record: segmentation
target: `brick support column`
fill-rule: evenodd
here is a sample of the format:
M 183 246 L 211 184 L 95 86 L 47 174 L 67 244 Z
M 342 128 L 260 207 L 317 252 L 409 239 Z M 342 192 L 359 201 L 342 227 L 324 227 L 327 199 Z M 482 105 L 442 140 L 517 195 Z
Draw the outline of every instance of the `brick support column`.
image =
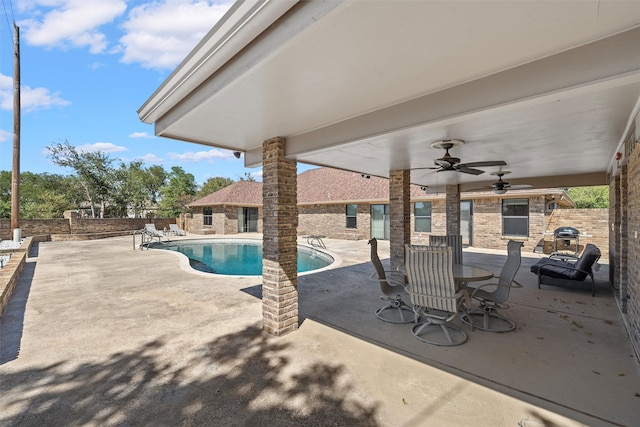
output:
M 411 236 L 410 187 L 410 171 L 405 170 L 390 171 L 389 187 L 390 209 L 390 264 L 392 271 L 404 264 L 404 245 L 410 243 Z
M 446 211 L 446 235 L 460 235 L 460 194 L 458 184 L 454 185 L 445 185 L 446 205 L 445 209 Z
M 284 158 L 284 139 L 278 137 L 263 142 L 263 294 L 262 298 L 263 318 L 263 330 L 277 337 L 298 329 L 297 251 L 297 173 L 296 162 Z
M 618 270 L 620 261 L 620 223 L 621 219 L 620 192 L 620 176 L 616 175 L 610 184 L 609 217 L 609 276 L 611 284 L 615 290 L 619 290 L 620 286 Z
M 629 243 L 628 226 L 629 222 L 628 211 L 629 198 L 628 177 L 628 165 L 623 165 L 620 170 L 620 228 L 620 245 L 618 269 L 619 277 L 620 290 L 619 294 L 620 298 L 620 308 L 622 313 L 626 313 L 628 308 L 628 261 Z

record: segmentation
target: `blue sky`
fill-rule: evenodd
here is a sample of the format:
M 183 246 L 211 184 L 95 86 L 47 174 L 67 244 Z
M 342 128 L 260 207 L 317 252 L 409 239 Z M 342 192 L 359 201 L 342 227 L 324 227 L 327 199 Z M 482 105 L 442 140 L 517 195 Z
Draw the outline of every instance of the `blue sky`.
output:
M 68 174 L 72 171 L 54 166 L 46 155 L 46 147 L 66 140 L 80 150 L 107 152 L 112 157 L 123 161 L 142 160 L 146 166 L 161 164 L 168 170 L 173 166 L 180 166 L 186 171 L 193 174 L 200 185 L 210 177 L 222 176 L 236 180 L 248 172 L 261 181 L 261 169 L 244 168 L 243 159 L 237 160 L 230 151 L 153 136 L 153 127 L 140 122 L 136 111 L 229 8 L 234 1 L 162 0 L 153 1 L 131 0 L 2 0 L 4 17 L 0 22 L 0 170 L 11 170 L 13 146 L 13 81 L 14 67 L 13 20 L 20 29 L 21 83 L 21 171 Z M 299 164 L 299 172 L 309 168 Z

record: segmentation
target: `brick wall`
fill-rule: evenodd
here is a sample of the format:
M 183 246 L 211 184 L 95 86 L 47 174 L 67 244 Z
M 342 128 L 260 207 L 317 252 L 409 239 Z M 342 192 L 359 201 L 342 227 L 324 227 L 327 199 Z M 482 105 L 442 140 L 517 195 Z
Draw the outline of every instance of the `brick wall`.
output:
M 346 204 L 303 205 L 298 207 L 298 235 L 322 235 L 331 238 L 350 240 L 357 240 L 368 239 L 370 235 L 370 203 L 359 203 L 357 211 L 356 225 L 355 229 L 346 228 Z
M 212 226 L 203 226 L 204 218 L 203 212 L 205 207 L 197 207 L 193 208 L 193 219 L 187 223 L 188 227 L 184 228 L 189 232 L 199 234 L 220 234 L 229 235 L 238 233 L 238 210 L 241 206 L 216 205 L 218 206 L 212 206 Z M 258 207 L 257 233 L 262 233 L 263 229 L 262 207 Z
M 626 242 L 627 246 L 621 250 L 627 254 L 627 272 L 626 277 L 627 283 L 626 308 L 625 321 L 627 322 L 629 333 L 637 355 L 640 356 L 640 214 L 640 160 L 640 143 L 629 141 L 628 148 L 629 158 L 626 177 L 627 204 L 628 216 L 626 229 L 621 233 L 627 236 Z
M 69 235 L 96 234 L 102 233 L 106 234 L 119 232 L 126 233 L 135 230 L 139 230 L 143 228 L 146 223 L 153 222 L 159 230 L 169 227 L 169 223 L 176 223 L 175 219 L 164 219 L 156 218 L 152 220 L 145 218 L 93 219 L 70 218 L 68 219 L 48 219 L 20 220 L 20 226 L 23 237 L 32 236 L 40 236 L 39 240 L 48 239 L 53 235 Z M 8 240 L 13 239 L 10 219 L 0 219 L 0 239 Z

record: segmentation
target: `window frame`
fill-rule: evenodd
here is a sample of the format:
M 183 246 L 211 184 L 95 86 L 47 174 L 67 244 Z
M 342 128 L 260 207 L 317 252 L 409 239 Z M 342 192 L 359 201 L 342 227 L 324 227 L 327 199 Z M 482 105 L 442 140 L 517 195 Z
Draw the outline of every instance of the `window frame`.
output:
M 346 204 L 345 207 L 345 228 L 350 229 L 357 229 L 357 215 L 358 205 L 356 204 Z M 355 212 L 353 213 L 348 212 L 350 211 L 349 207 L 353 207 L 352 208 Z
M 431 201 L 425 201 L 423 202 L 414 202 L 414 232 L 425 233 L 430 233 L 432 228 L 432 210 L 433 206 Z M 418 203 L 424 205 L 424 207 L 428 206 L 429 210 L 429 215 L 418 215 L 417 211 L 418 207 Z M 420 221 L 418 220 L 428 220 L 428 225 L 427 229 L 418 229 L 418 225 Z
M 213 220 L 212 222 L 213 216 L 213 209 L 211 206 L 207 206 L 203 208 L 203 226 L 212 226 L 213 224 Z M 208 211 L 209 213 L 206 212 Z
M 502 200 L 501 220 L 502 228 L 502 235 L 505 236 L 528 237 L 529 233 L 530 202 L 528 198 L 506 198 Z M 517 215 L 515 211 L 512 215 L 506 215 L 509 206 L 522 206 L 526 204 L 526 215 Z M 524 230 L 522 233 L 517 230 L 523 227 L 519 224 L 520 220 L 525 222 Z M 506 233 L 507 228 L 511 229 L 516 228 L 515 233 Z M 527 203 L 513 203 L 518 201 Z M 512 223 L 508 225 L 504 225 L 508 222 Z

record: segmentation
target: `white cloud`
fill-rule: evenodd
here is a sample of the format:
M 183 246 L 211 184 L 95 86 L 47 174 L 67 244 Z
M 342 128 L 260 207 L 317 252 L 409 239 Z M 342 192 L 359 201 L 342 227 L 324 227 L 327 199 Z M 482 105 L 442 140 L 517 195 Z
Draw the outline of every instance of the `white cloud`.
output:
M 137 159 L 135 160 L 139 160 L 145 163 L 152 164 L 160 164 L 164 162 L 163 159 L 155 155 L 155 154 L 150 153 L 140 157 L 135 158 Z
M 106 50 L 108 43 L 106 35 L 97 29 L 101 26 L 109 23 L 126 11 L 126 2 L 122 0 L 31 0 L 22 4 L 21 9 L 30 13 L 33 17 L 19 23 L 20 27 L 24 29 L 24 38 L 28 44 L 39 46 L 54 47 L 88 47 L 91 53 L 102 53 Z
M 86 144 L 76 147 L 76 149 L 79 153 L 90 152 L 98 152 L 111 153 L 115 152 L 128 151 L 126 147 L 116 145 L 112 143 L 104 142 L 98 142 L 91 144 Z
M 234 157 L 231 151 L 215 149 L 212 149 L 207 151 L 190 152 L 180 153 L 169 153 L 168 157 L 172 159 L 181 161 L 185 162 L 189 162 L 210 161 L 214 159 L 229 159 Z
M 47 89 L 42 87 L 32 88 L 25 85 L 21 85 L 20 96 L 21 111 L 26 112 L 45 109 L 57 106 L 65 106 L 70 105 L 70 102 L 60 97 L 59 92 L 51 92 Z M 0 73 L 0 109 L 7 111 L 13 111 L 13 78 Z
M 12 142 L 13 138 L 13 133 L 11 132 L 5 131 L 4 129 L 0 129 L 0 143 L 3 142 L 11 140 Z
M 206 34 L 233 4 L 234 0 L 226 0 L 219 2 L 208 0 L 162 0 L 141 5 L 132 9 L 123 27 L 126 33 L 120 40 L 124 50 L 123 63 L 140 62 L 144 68 L 161 69 L 170 69 L 175 67 Z
M 128 135 L 131 138 L 137 138 L 148 139 L 153 138 L 153 135 L 151 135 L 147 132 L 134 132 Z

